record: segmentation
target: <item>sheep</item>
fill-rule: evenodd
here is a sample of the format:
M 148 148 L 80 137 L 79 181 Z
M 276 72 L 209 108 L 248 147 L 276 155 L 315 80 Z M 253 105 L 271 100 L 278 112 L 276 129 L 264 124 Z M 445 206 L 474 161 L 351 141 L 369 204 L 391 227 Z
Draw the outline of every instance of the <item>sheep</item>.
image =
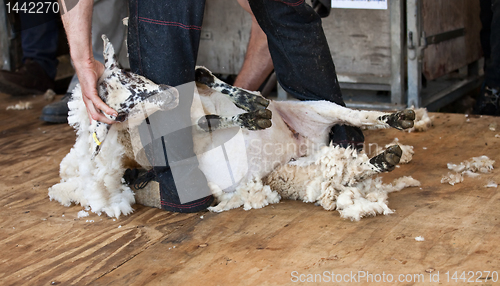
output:
M 373 179 L 372 175 L 393 170 L 403 154 L 398 144 L 389 147 L 377 156 L 371 158 L 350 148 L 346 149 L 328 144 L 328 132 L 335 123 L 372 128 L 386 128 L 391 127 L 402 130 L 413 127 L 415 116 L 413 110 L 403 110 L 391 114 L 375 111 L 357 111 L 326 101 L 269 101 L 257 93 L 231 86 L 218 79 L 205 67 L 196 67 L 196 87 L 191 112 L 194 150 L 199 162 L 199 168 L 206 177 L 209 187 L 217 202 L 209 211 L 220 212 L 243 206 L 245 210 L 261 208 L 269 204 L 276 203 L 282 198 L 295 199 L 318 204 L 327 210 L 338 210 L 343 217 L 358 220 L 364 216 L 393 213 L 387 206 L 387 193 L 420 183 L 408 176 L 397 180 L 392 184 L 384 185 L 379 178 Z M 174 108 L 178 102 L 178 94 L 174 88 L 156 84 L 142 77 L 119 69 L 112 46 L 104 35 L 104 54 L 106 71 L 98 82 L 99 95 L 109 106 L 118 111 L 118 117 L 109 117 L 120 122 L 111 126 L 89 120 L 82 100 L 80 86 L 76 87 L 69 105 L 70 111 L 68 122 L 78 131 L 75 145 L 61 163 L 60 170 L 61 182 L 49 188 L 49 197 L 67 206 L 74 203 L 91 208 L 92 212 L 117 217 L 131 213 L 135 195 L 122 178 L 126 168 L 121 158 L 128 157 L 144 167 L 150 167 L 137 139 L 137 127 L 145 117 L 159 110 L 165 111 Z M 222 175 L 229 166 L 232 176 Z M 221 157 L 221 152 L 216 148 L 223 148 L 226 157 Z

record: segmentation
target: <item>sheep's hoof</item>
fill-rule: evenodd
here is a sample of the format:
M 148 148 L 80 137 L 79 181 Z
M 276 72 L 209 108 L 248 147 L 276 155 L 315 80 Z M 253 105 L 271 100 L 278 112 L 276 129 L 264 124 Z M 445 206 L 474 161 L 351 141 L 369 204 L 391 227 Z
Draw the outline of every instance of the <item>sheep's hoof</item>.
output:
M 272 126 L 271 117 L 272 119 L 272 112 L 267 109 L 263 109 L 252 112 L 240 114 L 239 113 L 237 121 L 240 125 L 240 126 L 249 130 L 262 130 L 268 128 Z
M 414 126 L 415 114 L 414 110 L 408 109 L 404 109 L 406 110 L 401 111 L 391 114 L 380 117 L 381 120 L 385 122 L 392 127 L 393 127 L 400 130 L 411 128 Z
M 370 163 L 376 167 L 381 172 L 386 172 L 394 170 L 395 166 L 399 163 L 402 155 L 402 149 L 398 146 L 400 145 L 393 145 L 386 149 L 385 151 L 378 155 L 370 159 Z
M 234 88 L 238 90 L 233 94 L 233 101 L 236 106 L 244 110 L 249 112 L 261 110 L 265 110 L 269 105 L 269 101 L 263 97 L 246 91 L 245 90 Z

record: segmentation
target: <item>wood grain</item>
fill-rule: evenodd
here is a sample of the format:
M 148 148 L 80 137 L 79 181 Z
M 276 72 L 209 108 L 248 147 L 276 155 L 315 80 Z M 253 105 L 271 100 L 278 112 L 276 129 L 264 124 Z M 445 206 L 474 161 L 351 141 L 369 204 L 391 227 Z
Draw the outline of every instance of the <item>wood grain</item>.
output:
M 500 138 L 494 137 L 499 131 L 489 131 L 488 124 L 495 123 L 500 127 L 500 119 L 495 117 L 470 118 L 470 123 L 464 115 L 436 114 L 435 127 L 424 133 L 406 133 L 388 130 L 366 132 L 367 142 L 385 145 L 397 136 L 403 144 L 414 145 L 416 153 L 413 161 L 384 176 L 385 181 L 408 174 L 422 182 L 422 187 L 406 189 L 389 195 L 389 206 L 397 211 L 393 215 L 368 218 L 355 222 L 341 219 L 337 212 L 328 212 L 317 206 L 294 201 L 286 201 L 258 210 L 245 211 L 238 209 L 218 214 L 214 213 L 176 214 L 137 205 L 132 215 L 115 220 L 93 214 L 86 218 L 77 218 L 80 206 L 64 207 L 48 199 L 47 188 L 58 181 L 58 164 L 73 144 L 74 133 L 68 126 L 43 124 L 37 118 L 45 102 L 40 97 L 28 98 L 34 102 L 34 110 L 4 112 L 6 105 L 19 101 L 0 93 L 0 165 L 3 169 L 0 173 L 0 285 L 7 285 L 98 285 L 276 285 L 291 284 L 292 272 L 299 274 L 346 273 L 364 271 L 374 274 L 392 274 L 396 280 L 398 274 L 423 274 L 426 280 L 412 285 L 429 285 L 429 268 L 439 272 L 443 285 L 445 271 L 500 271 L 498 240 L 500 233 L 500 195 L 497 188 L 483 188 L 490 181 L 500 182 L 500 176 L 497 169 L 478 178 L 466 178 L 464 182 L 453 186 L 440 183 L 441 176 L 447 173 L 446 162 L 457 163 L 483 154 L 500 161 Z M 415 236 L 424 236 L 425 242 L 415 242 Z M 365 280 L 359 285 L 370 285 Z

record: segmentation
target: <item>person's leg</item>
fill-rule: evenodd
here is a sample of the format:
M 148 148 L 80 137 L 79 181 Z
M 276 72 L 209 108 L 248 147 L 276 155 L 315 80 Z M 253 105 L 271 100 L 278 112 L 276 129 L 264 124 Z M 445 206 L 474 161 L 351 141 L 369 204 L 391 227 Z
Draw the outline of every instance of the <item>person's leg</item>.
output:
M 54 80 L 56 75 L 58 62 L 57 57 L 58 36 L 59 28 L 58 19 L 53 19 L 49 21 L 21 31 L 21 38 L 23 53 L 23 59 L 24 63 L 27 59 L 31 59 L 37 62 L 45 71 L 50 78 Z M 34 15 L 21 13 L 21 22 L 33 22 L 32 16 Z
M 130 14 L 129 18 L 128 47 L 130 64 L 132 72 L 145 76 L 158 84 L 165 84 L 179 88 L 179 105 L 175 109 L 163 112 L 157 112 L 150 116 L 140 127 L 141 141 L 160 185 L 162 207 L 167 210 L 182 212 L 191 212 L 203 209 L 210 205 L 213 200 L 204 175 L 198 168 L 198 162 L 193 150 L 193 143 L 190 112 L 194 91 L 195 68 L 204 10 L 204 1 L 196 0 L 177 1 L 153 0 L 131 0 L 129 4 Z M 193 195 L 198 195 L 199 199 L 183 203 L 182 198 L 184 194 Z
M 18 70 L 13 72 L 3 71 L 0 72 L 0 92 L 8 93 L 14 95 L 27 95 L 41 93 L 45 92 L 48 88 L 54 88 L 54 81 L 56 74 L 58 61 L 56 56 L 58 43 L 58 34 L 60 23 L 57 21 L 61 18 L 55 13 L 33 14 L 20 11 L 19 15 L 21 24 L 21 43 L 23 54 L 23 66 Z M 27 5 L 27 1 L 19 1 L 19 8 L 23 5 Z
M 249 5 L 248 0 L 238 0 L 238 2 L 242 7 L 246 11 L 251 15 L 252 19 L 250 38 L 242 67 L 233 85 L 239 87 L 249 90 L 255 91 L 263 84 L 274 68 L 268 46 L 266 35 L 257 22 L 253 14 Z
M 250 6 L 258 22 L 267 36 L 270 51 L 279 83 L 290 94 L 296 98 L 303 100 L 325 100 L 334 102 L 344 107 L 345 105 L 336 75 L 335 67 L 323 29 L 320 16 L 307 4 L 302 0 L 282 0 L 278 1 L 260 0 L 249 0 Z M 347 126 L 334 126 L 330 137 L 332 141 L 345 147 L 350 146 L 361 148 L 364 140 L 364 136 L 359 128 Z

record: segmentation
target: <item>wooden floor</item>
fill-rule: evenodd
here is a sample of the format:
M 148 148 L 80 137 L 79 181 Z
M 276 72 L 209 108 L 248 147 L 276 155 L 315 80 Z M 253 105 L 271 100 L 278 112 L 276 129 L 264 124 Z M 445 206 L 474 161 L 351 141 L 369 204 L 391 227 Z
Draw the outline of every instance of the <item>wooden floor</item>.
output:
M 464 115 L 436 114 L 435 127 L 424 133 L 406 133 L 390 130 L 365 133 L 367 142 L 385 145 L 397 136 L 403 144 L 414 145 L 416 153 L 412 162 L 386 175 L 386 180 L 409 174 L 423 183 L 421 188 L 411 188 L 390 195 L 389 206 L 397 211 L 394 215 L 373 217 L 354 222 L 340 218 L 337 212 L 328 212 L 317 206 L 294 201 L 286 201 L 258 210 L 246 211 L 239 209 L 219 214 L 204 212 L 192 214 L 178 214 L 136 205 L 134 214 L 116 220 L 93 214 L 86 218 L 76 218 L 81 206 L 64 207 L 48 198 L 47 189 L 58 181 L 58 164 L 72 146 L 75 136 L 70 126 L 45 124 L 37 119 L 45 102 L 41 96 L 22 99 L 33 101 L 34 109 L 21 111 L 5 110 L 7 106 L 20 100 L 0 93 L 0 285 L 284 285 L 300 279 L 328 282 L 332 274 L 347 274 L 339 285 L 368 285 L 367 281 L 393 278 L 393 283 L 378 283 L 382 285 L 396 284 L 400 277 L 409 281 L 400 285 L 439 285 L 430 281 L 430 274 L 442 284 L 463 284 L 460 277 L 480 282 L 484 285 L 496 285 L 497 274 L 488 271 L 500 271 L 500 251 L 498 245 L 500 234 L 500 189 L 482 187 L 492 180 L 500 184 L 499 169 L 478 178 L 466 178 L 464 182 L 453 186 L 439 183 L 442 175 L 447 174 L 446 162 L 458 163 L 475 156 L 486 155 L 500 163 L 500 137 L 500 119 L 486 116 L 467 119 Z M 489 131 L 490 123 L 496 123 L 498 131 Z M 416 242 L 416 236 L 423 236 L 426 241 Z M 420 283 L 409 282 L 414 279 L 420 278 Z M 355 280 L 349 282 L 351 271 Z M 456 271 L 458 280 L 452 279 Z M 340 283 L 341 276 L 334 276 Z

